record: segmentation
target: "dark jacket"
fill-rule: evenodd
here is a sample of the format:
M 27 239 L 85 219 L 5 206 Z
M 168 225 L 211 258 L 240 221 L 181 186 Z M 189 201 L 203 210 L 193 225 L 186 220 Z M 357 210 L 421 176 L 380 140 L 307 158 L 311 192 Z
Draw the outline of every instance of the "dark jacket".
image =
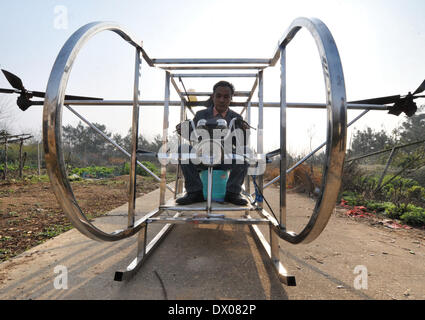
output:
M 209 108 L 202 110 L 198 111 L 195 115 L 194 119 L 193 120 L 196 127 L 197 122 L 201 119 L 209 119 L 214 118 L 213 111 L 213 107 L 209 107 Z M 243 119 L 240 114 L 239 114 L 235 112 L 229 108 L 225 118 L 223 118 L 227 121 L 228 125 L 232 119 L 236 117 L 237 118 L 243 120 Z M 217 115 L 217 118 L 221 118 L 221 115 Z
M 243 128 L 242 125 L 243 119 L 241 115 L 237 113 L 230 109 L 228 111 L 224 119 L 226 120 L 228 125 L 229 125 L 232 119 L 236 118 L 241 121 L 236 121 L 235 127 L 239 129 L 243 129 L 243 144 L 247 142 L 247 135 L 249 131 Z M 211 119 L 218 118 L 216 119 L 222 118 L 220 114 L 214 117 L 213 108 L 214 107 L 210 107 L 203 110 L 198 111 L 195 115 L 193 120 L 195 127 L 200 119 Z M 192 127 L 186 120 L 185 125 L 187 125 L 189 129 L 189 136 L 193 132 Z M 178 125 L 177 124 L 176 128 L 179 135 L 181 135 L 181 125 L 185 123 L 182 123 Z M 232 139 L 232 144 L 235 145 L 237 144 L 234 136 Z M 181 136 L 187 140 L 189 137 Z

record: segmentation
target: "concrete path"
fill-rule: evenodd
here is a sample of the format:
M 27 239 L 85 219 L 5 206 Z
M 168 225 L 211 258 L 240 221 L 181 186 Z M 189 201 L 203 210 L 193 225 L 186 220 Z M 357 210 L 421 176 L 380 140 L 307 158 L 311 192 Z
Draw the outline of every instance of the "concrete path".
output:
M 113 280 L 115 271 L 124 270 L 135 257 L 136 249 L 136 236 L 117 242 L 99 242 L 89 239 L 74 229 L 60 235 L 0 265 L 0 299 L 6 300 L 17 299 L 153 299 L 218 299 L 288 299 L 284 287 L 279 281 L 265 255 L 254 240 L 247 226 L 225 225 L 204 225 L 180 224 L 175 226 L 134 277 L 130 281 L 118 282 Z M 109 232 L 125 227 L 127 204 L 110 212 L 107 216 L 96 219 L 94 224 L 105 231 Z M 137 199 L 137 219 L 158 207 L 159 197 L 159 189 Z M 150 224 L 148 230 L 149 240 L 162 228 L 163 224 Z M 167 192 L 167 197 L 171 198 L 171 193 Z

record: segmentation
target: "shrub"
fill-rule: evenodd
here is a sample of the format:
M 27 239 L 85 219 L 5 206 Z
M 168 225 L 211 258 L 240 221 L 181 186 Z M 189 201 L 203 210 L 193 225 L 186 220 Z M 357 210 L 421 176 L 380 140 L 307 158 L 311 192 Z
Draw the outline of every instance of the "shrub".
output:
M 116 170 L 114 167 L 108 167 L 92 166 L 90 167 L 80 168 L 76 168 L 72 169 L 71 174 L 76 174 L 81 177 L 86 178 L 105 178 L 115 176 Z
M 407 211 L 400 216 L 400 219 L 405 223 L 410 225 L 421 226 L 425 225 L 425 209 L 423 208 L 412 205 L 409 204 L 407 207 Z
M 402 205 L 398 206 L 392 203 L 390 203 L 385 209 L 385 213 L 389 218 L 394 219 L 400 219 L 401 215 L 406 211 L 406 205 L 404 204 L 400 204 Z
M 152 163 L 148 161 L 142 161 L 141 163 L 151 171 L 155 174 L 158 175 L 160 174 L 159 169 Z M 138 175 L 145 176 L 149 176 L 151 175 L 142 168 L 143 167 L 137 166 L 136 169 L 136 174 Z M 125 162 L 121 170 L 121 174 L 129 174 L 130 170 L 130 166 L 129 163 Z
M 344 191 L 341 195 L 342 198 L 346 201 L 347 201 L 347 205 L 352 206 L 361 206 L 366 205 L 366 201 L 362 195 L 354 192 L 348 191 Z
M 425 198 L 425 188 L 422 187 L 418 185 L 416 185 L 411 187 L 407 190 L 407 194 L 410 199 L 421 201 L 422 200 Z

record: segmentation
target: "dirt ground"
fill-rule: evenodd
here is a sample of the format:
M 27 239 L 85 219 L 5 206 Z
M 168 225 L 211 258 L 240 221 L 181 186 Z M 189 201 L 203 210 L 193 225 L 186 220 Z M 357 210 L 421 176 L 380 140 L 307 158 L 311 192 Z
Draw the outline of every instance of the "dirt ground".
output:
M 0 262 L 4 261 L 25 251 L 73 227 L 62 211 L 51 188 L 50 181 L 38 181 L 9 179 L 0 181 Z M 85 180 L 71 183 L 76 198 L 81 208 L 90 220 L 128 202 L 128 175 L 102 180 Z M 137 180 L 137 196 L 141 196 L 159 187 L 159 183 L 152 178 L 139 176 Z

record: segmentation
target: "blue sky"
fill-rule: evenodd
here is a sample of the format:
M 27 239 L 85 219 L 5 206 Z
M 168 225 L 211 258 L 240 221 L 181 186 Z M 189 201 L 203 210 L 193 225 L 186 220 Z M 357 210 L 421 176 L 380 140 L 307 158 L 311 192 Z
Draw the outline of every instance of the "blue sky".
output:
M 156 0 L 152 1 L 44 1 L 3 1 L 0 10 L 0 67 L 19 75 L 28 89 L 44 91 L 52 66 L 61 47 L 74 31 L 85 24 L 94 21 L 116 21 L 143 41 L 145 49 L 152 58 L 271 58 L 278 41 L 293 20 L 301 16 L 319 18 L 328 26 L 337 44 L 343 65 L 348 101 L 386 95 L 403 94 L 415 90 L 425 77 L 425 0 L 407 0 L 275 1 L 271 0 L 253 1 L 191 1 Z M 134 58 L 134 50 L 113 33 L 104 33 L 96 36 L 83 48 L 72 70 L 67 93 L 101 96 L 107 99 L 131 99 Z M 290 44 L 287 51 L 288 85 L 288 102 L 324 102 L 325 96 L 322 72 L 314 42 L 307 32 L 301 31 Z M 313 147 L 325 138 L 326 111 L 291 111 L 288 115 L 288 147 L 291 152 L 301 153 L 309 149 L 309 132 L 314 132 Z M 124 134 L 130 124 L 129 108 L 118 107 L 92 108 L 77 109 L 91 121 L 106 124 L 109 130 Z M 142 69 L 141 99 L 163 100 L 164 91 L 164 72 L 144 65 Z M 25 112 L 15 109 L 13 130 L 17 133 L 26 132 L 40 132 L 42 108 L 36 106 Z M 157 106 L 141 110 L 141 131 L 148 137 L 161 133 L 162 111 Z M 397 117 L 375 110 L 354 126 L 359 129 L 369 126 L 390 130 L 405 117 Z M 279 142 L 275 136 L 279 129 L 278 110 L 267 110 L 265 114 L 265 149 L 277 148 Z M 279 73 L 275 69 L 265 70 L 265 100 L 277 102 L 279 98 Z M 215 80 L 187 81 L 186 88 L 209 91 Z M 54 28 L 58 17 L 57 6 L 66 7 L 67 29 Z M 250 82 L 237 80 L 233 81 L 238 90 L 249 90 Z M 171 112 L 170 127 L 174 127 L 178 120 L 178 108 Z M 79 122 L 74 116 L 64 113 L 64 124 Z M 0 88 L 10 88 L 4 77 L 0 75 Z M 350 111 L 348 121 L 360 112 Z M 178 99 L 173 92 L 172 99 Z

